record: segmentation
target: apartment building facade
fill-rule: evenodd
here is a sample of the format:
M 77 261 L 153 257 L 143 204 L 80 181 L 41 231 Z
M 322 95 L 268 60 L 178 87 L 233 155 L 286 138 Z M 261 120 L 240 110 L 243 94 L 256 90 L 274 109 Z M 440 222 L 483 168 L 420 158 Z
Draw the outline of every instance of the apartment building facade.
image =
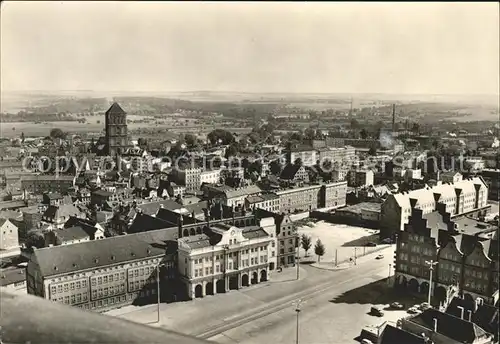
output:
M 279 197 L 280 211 L 287 214 L 303 211 L 309 211 L 321 208 L 329 208 L 345 206 L 346 202 L 347 186 L 347 181 L 340 181 L 319 185 L 321 184 L 304 185 L 280 190 L 273 192 Z
M 468 218 L 452 220 L 449 213 L 439 212 L 424 214 L 422 210 L 415 209 L 408 224 L 405 224 L 405 230 L 398 235 L 395 257 L 395 287 L 407 289 L 415 293 L 419 292 L 427 295 L 430 287 L 429 283 L 430 271 L 428 262 L 432 261 L 437 263 L 434 267 L 431 292 L 436 303 L 441 303 L 448 299 L 453 288 L 457 288 L 465 299 L 469 300 L 472 305 L 479 297 L 487 303 L 494 304 L 498 302 L 498 276 L 499 272 L 498 243 L 498 227 L 488 225 Z
M 185 286 L 188 297 L 192 299 L 239 289 L 243 287 L 267 281 L 269 274 L 269 247 L 276 238 L 272 238 L 267 232 L 258 226 L 252 227 L 240 228 L 228 225 L 217 224 L 210 227 L 210 234 L 203 234 L 193 237 L 185 237 L 178 240 L 178 266 L 181 279 Z
M 420 209 L 426 214 L 437 210 L 439 204 L 445 204 L 445 211 L 449 213 L 453 216 L 476 213 L 486 215 L 489 211 L 490 207 L 487 203 L 488 193 L 488 187 L 484 180 L 480 177 L 467 178 L 454 183 L 438 183 L 436 186 L 389 195 L 382 205 L 381 214 L 381 235 L 385 237 L 390 236 L 404 229 L 404 224 L 408 223 L 408 219 L 413 208 Z
M 33 175 L 29 176 L 23 176 L 21 179 L 21 187 L 22 189 L 35 194 L 42 194 L 46 192 L 57 192 L 65 194 L 74 186 L 75 177 L 71 176 L 59 175 Z
M 177 267 L 176 242 L 176 229 L 169 231 L 155 231 L 69 245 L 57 246 L 35 250 L 27 268 L 27 289 L 28 293 L 56 302 L 98 312 L 102 312 L 131 304 L 157 300 L 157 269 L 160 268 L 160 289 L 162 300 L 176 294 L 175 284 Z

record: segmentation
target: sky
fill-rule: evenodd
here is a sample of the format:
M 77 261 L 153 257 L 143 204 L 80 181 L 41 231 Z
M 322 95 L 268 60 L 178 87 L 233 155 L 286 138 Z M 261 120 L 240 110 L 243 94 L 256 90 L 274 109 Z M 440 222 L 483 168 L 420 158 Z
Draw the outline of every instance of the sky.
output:
M 1 85 L 2 91 L 38 90 L 151 91 L 179 92 L 200 90 L 246 92 L 439 94 L 499 94 L 499 5 L 495 3 L 326 3 L 316 2 L 262 3 L 184 2 L 8 2 L 2 2 L 0 23 Z

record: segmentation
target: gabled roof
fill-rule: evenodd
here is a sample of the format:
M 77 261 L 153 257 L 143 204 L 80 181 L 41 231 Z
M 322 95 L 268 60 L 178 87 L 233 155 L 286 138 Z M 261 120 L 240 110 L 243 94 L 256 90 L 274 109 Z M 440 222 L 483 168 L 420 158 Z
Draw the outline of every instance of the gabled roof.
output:
M 209 236 L 205 234 L 198 234 L 200 235 L 185 237 L 178 240 L 180 242 L 184 245 L 191 249 L 195 249 L 207 247 L 212 246 L 212 243 Z
M 72 226 L 72 227 L 56 230 L 55 233 L 57 236 L 63 243 L 69 241 L 78 240 L 86 238 L 89 238 L 89 234 L 85 231 L 79 226 Z
M 433 308 L 429 308 L 420 314 L 408 320 L 430 330 L 434 330 L 434 319 L 437 319 L 437 333 L 447 337 L 458 342 L 465 343 L 473 343 L 479 338 L 488 334 L 485 331 L 475 324 L 468 321 L 440 311 Z
M 394 327 L 394 326 L 387 324 L 384 329 L 380 338 L 379 344 L 424 344 L 426 343 L 423 337 L 420 337 L 414 334 L 399 328 Z
M 132 223 L 127 232 L 130 233 L 136 233 L 162 229 L 166 228 L 170 228 L 176 226 L 169 222 L 157 217 L 154 217 L 146 214 L 142 214 L 138 213 L 134 219 Z
M 57 206 L 49 206 L 42 216 L 50 218 L 63 217 L 76 216 L 80 214 L 81 213 L 79 209 L 75 206 L 70 204 L 63 204 L 65 205 Z
M 15 268 L 13 269 L 7 269 L 0 271 L 0 286 L 6 286 L 14 283 L 21 282 L 26 280 L 25 268 Z
M 301 165 L 293 164 L 287 164 L 283 170 L 280 176 L 280 178 L 288 180 L 294 180 L 297 173 L 301 168 L 302 167 Z
M 249 227 L 244 227 L 242 233 L 243 237 L 248 238 L 246 239 L 251 239 L 263 237 L 268 237 L 268 233 L 265 230 L 258 226 L 247 226 Z
M 242 188 L 235 189 L 228 191 L 224 192 L 227 198 L 232 198 L 259 193 L 262 191 L 258 186 L 254 185 L 250 185 Z
M 111 106 L 106 112 L 105 114 L 107 115 L 112 114 L 126 114 L 126 113 L 121 107 L 118 103 L 114 102 Z
M 87 269 L 96 268 L 117 264 L 127 261 L 160 256 L 164 254 L 168 248 L 169 242 L 177 240 L 177 228 L 173 229 L 113 237 L 100 240 L 88 241 L 71 245 L 64 245 L 34 250 L 32 261 L 39 265 L 41 276 L 46 277 Z

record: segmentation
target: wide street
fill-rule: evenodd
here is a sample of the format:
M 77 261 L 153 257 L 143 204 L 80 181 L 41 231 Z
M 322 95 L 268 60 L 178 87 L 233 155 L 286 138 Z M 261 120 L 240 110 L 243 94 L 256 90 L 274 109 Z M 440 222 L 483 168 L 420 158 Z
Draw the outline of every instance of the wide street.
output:
M 389 272 L 389 264 L 393 264 L 393 246 L 358 259 L 357 265 L 338 271 L 325 270 L 302 264 L 300 269 L 301 277 L 299 281 L 295 280 L 295 268 L 286 269 L 280 274 L 276 272 L 271 277 L 271 281 L 225 294 L 211 296 L 186 302 L 170 304 L 161 304 L 161 323 L 156 323 L 157 314 L 155 305 L 138 308 L 131 306 L 109 312 L 107 314 L 204 338 L 223 343 L 260 343 L 265 342 L 292 343 L 295 339 L 296 314 L 294 310 L 293 302 L 299 299 L 303 300 L 301 316 L 300 334 L 303 343 L 343 343 L 350 342 L 357 336 L 364 325 L 383 322 L 380 318 L 373 318 L 367 315 L 371 305 L 367 304 L 353 304 L 341 302 L 328 302 L 348 291 L 387 277 Z M 376 261 L 375 256 L 383 252 L 384 258 Z

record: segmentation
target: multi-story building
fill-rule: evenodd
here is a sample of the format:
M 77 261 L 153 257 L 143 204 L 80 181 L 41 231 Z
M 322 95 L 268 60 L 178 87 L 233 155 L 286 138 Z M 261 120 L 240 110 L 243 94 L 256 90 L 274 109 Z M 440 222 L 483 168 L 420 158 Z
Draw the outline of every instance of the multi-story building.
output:
M 200 190 L 202 169 L 198 167 L 191 167 L 183 169 L 174 169 L 172 174 L 177 184 L 184 185 L 187 191 L 195 191 Z
M 288 148 L 286 154 L 287 158 L 287 162 L 293 164 L 299 159 L 301 160 L 303 166 L 314 166 L 317 162 L 317 152 L 313 147 L 309 146 L 293 146 Z
M 481 175 L 487 184 L 488 186 L 488 198 L 489 200 L 500 201 L 500 169 L 484 169 L 481 174 Z
M 18 229 L 9 219 L 0 218 L 0 258 L 9 255 L 9 252 L 18 251 L 20 246 L 19 247 Z
M 354 187 L 360 187 L 372 185 L 374 184 L 374 174 L 372 170 L 364 169 L 356 169 L 358 170 L 353 170 L 349 171 L 347 175 L 348 185 Z
M 252 196 L 247 197 L 245 200 L 245 207 L 248 209 L 263 209 L 272 212 L 279 212 L 280 209 L 279 198 L 276 194 L 272 193 L 263 193 L 263 194 Z
M 395 286 L 405 288 L 413 292 L 428 293 L 430 273 L 428 261 L 438 262 L 434 267 L 431 293 L 436 303 L 447 304 L 455 295 L 458 291 L 473 304 L 478 297 L 491 304 L 495 304 L 498 300 L 498 251 L 498 226 L 494 226 L 467 218 L 451 219 L 451 214 L 445 212 L 443 205 L 441 210 L 425 214 L 422 210 L 414 209 L 409 223 L 405 224 L 405 230 L 399 233 L 397 240 L 395 274 Z
M 343 164 L 348 164 L 352 162 L 355 158 L 355 147 L 345 146 L 347 147 L 327 147 L 318 149 L 319 158 L 320 162 L 327 160 L 331 161 L 332 163 Z
M 279 196 L 280 212 L 291 213 L 298 211 L 309 211 L 320 208 L 340 207 L 345 205 L 347 189 L 347 182 L 343 181 L 320 185 L 321 184 L 305 185 L 274 191 L 276 195 Z
M 211 225 L 207 233 L 197 236 L 178 239 L 178 265 L 181 278 L 186 287 L 188 297 L 195 298 L 218 293 L 223 293 L 268 280 L 269 271 L 269 246 L 275 238 L 271 238 L 268 233 L 259 226 L 242 228 L 221 224 Z
M 454 216 L 475 213 L 485 215 L 489 212 L 490 207 L 487 203 L 488 188 L 484 180 L 480 177 L 475 177 L 452 183 L 442 183 L 438 182 L 436 186 L 389 195 L 382 205 L 381 218 L 381 236 L 390 236 L 404 228 L 404 224 L 408 222 L 408 218 L 411 214 L 412 208 L 420 209 L 426 214 L 435 211 L 440 203 L 444 204 L 447 212 Z
M 222 185 L 206 184 L 204 187 L 204 193 L 205 197 L 214 201 L 230 207 L 244 206 L 245 200 L 248 196 L 257 195 L 263 191 L 259 187 L 255 185 L 251 185 L 238 188 L 232 188 L 226 185 Z
M 177 265 L 176 239 L 177 229 L 169 230 L 162 230 L 116 237 L 70 245 L 57 246 L 35 250 L 27 266 L 27 287 L 28 293 L 54 301 L 81 308 L 101 312 L 138 302 L 157 301 L 157 270 L 160 266 L 160 294 L 163 300 L 176 296 L 177 289 L 175 287 Z
M 284 168 L 280 176 L 281 179 L 296 182 L 300 182 L 300 181 L 308 183 L 309 181 L 309 175 L 305 168 L 303 166 L 296 164 L 287 164 Z
M 22 189 L 35 194 L 42 194 L 45 192 L 57 192 L 65 194 L 67 193 L 69 189 L 73 188 L 74 184 L 75 177 L 71 176 L 61 175 L 32 175 L 30 176 L 23 176 L 21 179 L 21 187 Z
M 347 181 L 340 181 L 338 182 L 334 182 L 323 184 L 320 190 L 320 201 L 317 208 L 337 208 L 342 207 L 346 205 L 347 187 Z
M 201 172 L 200 175 L 200 186 L 205 183 L 214 184 L 219 183 L 221 178 L 221 170 L 219 169 L 213 169 L 211 170 L 206 170 Z
M 128 140 L 127 125 L 126 112 L 122 109 L 118 103 L 113 103 L 110 108 L 106 111 L 105 116 L 105 130 L 106 150 L 107 154 L 112 156 L 119 155 L 125 152 L 126 149 L 130 148 Z

